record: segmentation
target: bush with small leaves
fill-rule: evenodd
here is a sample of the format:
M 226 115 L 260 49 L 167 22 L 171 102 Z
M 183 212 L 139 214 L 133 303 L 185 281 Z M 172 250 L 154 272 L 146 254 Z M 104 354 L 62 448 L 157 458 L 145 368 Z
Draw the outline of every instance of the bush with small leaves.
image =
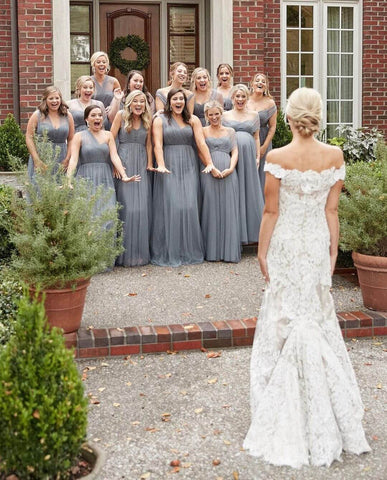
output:
M 14 246 L 10 238 L 10 232 L 12 229 L 12 217 L 11 208 L 12 200 L 15 194 L 15 190 L 8 186 L 0 184 L 0 263 L 4 263 L 9 261 L 11 257 Z
M 13 474 L 24 480 L 46 480 L 66 478 L 66 472 L 74 463 L 86 434 L 87 418 L 87 400 L 84 395 L 84 389 L 71 350 L 66 349 L 62 332 L 54 327 L 51 331 L 46 323 L 44 307 L 35 298 L 32 302 L 26 293 L 20 301 L 15 329 L 15 333 L 0 354 L 0 471 L 7 475 Z
M 285 123 L 284 114 L 281 110 L 278 110 L 277 117 L 277 124 L 275 133 L 273 138 L 272 143 L 273 148 L 277 148 L 282 147 L 290 143 L 292 139 L 292 134 L 289 126 Z
M 0 269 L 0 349 L 5 345 L 13 333 L 17 311 L 17 305 L 23 292 L 23 286 L 19 279 L 15 276 L 14 272 L 4 265 Z
M 14 161 L 17 157 L 22 165 L 26 165 L 28 161 L 29 155 L 24 136 L 20 128 L 13 115 L 10 112 L 0 126 L 0 171 L 10 171 L 14 169 Z

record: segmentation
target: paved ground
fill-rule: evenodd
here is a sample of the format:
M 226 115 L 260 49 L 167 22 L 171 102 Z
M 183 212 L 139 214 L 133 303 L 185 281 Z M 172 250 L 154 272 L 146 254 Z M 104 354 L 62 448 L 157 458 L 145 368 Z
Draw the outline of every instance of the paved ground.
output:
M 88 291 L 82 325 L 84 328 L 92 325 L 96 328 L 109 327 L 126 327 L 136 325 L 156 325 L 176 323 L 191 323 L 212 320 L 226 320 L 252 317 L 258 315 L 264 282 L 259 270 L 255 254 L 251 253 L 244 253 L 239 264 L 212 262 L 175 268 L 159 267 L 150 265 L 133 268 L 116 268 L 111 272 L 97 275 L 93 277 Z M 360 288 L 336 274 L 333 278 L 333 294 L 337 311 L 350 311 L 363 310 Z
M 359 339 L 346 343 L 355 368 L 365 407 L 364 427 L 373 452 L 358 457 L 344 454 L 342 463 L 336 462 L 329 468 L 303 468 L 299 470 L 269 466 L 249 456 L 240 448 L 249 424 L 249 370 L 250 348 L 221 350 L 217 358 L 208 358 L 207 352 L 194 352 L 171 355 L 162 354 L 103 360 L 77 360 L 79 368 L 84 374 L 86 391 L 90 398 L 89 436 L 107 452 L 107 460 L 102 476 L 102 480 L 161 480 L 170 479 L 213 480 L 322 480 L 330 479 L 353 480 L 363 479 L 383 480 L 387 478 L 387 436 L 386 425 L 387 387 L 386 339 Z M 173 460 L 180 460 L 180 472 L 176 471 L 169 463 Z M 246 289 L 253 290 L 248 284 Z

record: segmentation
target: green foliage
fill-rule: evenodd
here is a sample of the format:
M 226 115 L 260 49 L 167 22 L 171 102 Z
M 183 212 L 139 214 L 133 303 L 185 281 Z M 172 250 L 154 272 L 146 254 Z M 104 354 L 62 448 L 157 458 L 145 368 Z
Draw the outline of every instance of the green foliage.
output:
M 279 108 L 277 115 L 277 120 L 276 131 L 273 138 L 272 143 L 273 148 L 278 148 L 286 145 L 290 143 L 292 139 L 292 134 L 288 124 L 285 123 L 284 114 Z
M 0 171 L 12 171 L 15 167 L 15 159 L 18 158 L 19 166 L 21 165 L 25 166 L 28 161 L 29 155 L 24 136 L 18 124 L 11 113 L 9 113 L 4 121 L 0 126 Z
M 98 214 L 112 194 L 101 186 L 93 195 L 91 185 L 84 179 L 74 179 L 71 189 L 62 172 L 56 170 L 56 162 L 52 160 L 54 156 L 52 145 L 45 138 L 37 140 L 40 158 L 48 167 L 44 173 L 35 172 L 34 180 L 26 183 L 27 199 L 14 198 L 11 208 L 13 219 L 11 238 L 17 251 L 12 260 L 12 265 L 28 285 L 38 285 L 42 288 L 53 287 L 61 287 L 69 282 L 82 278 L 87 278 L 113 265 L 116 257 L 122 250 L 121 224 L 118 218 L 118 206 L 104 209 Z
M 340 125 L 337 129 L 339 136 L 328 139 L 329 144 L 338 146 L 342 149 L 346 163 L 352 163 L 360 161 L 368 162 L 372 162 L 376 160 L 376 147 L 378 140 L 382 138 L 381 133 L 376 128 L 370 129 L 364 128 L 356 129 L 352 127 L 344 125 Z
M 3 265 L 0 269 L 0 350 L 14 332 L 14 328 L 17 311 L 17 304 L 24 290 L 21 283 L 15 276 L 13 271 Z
M 15 194 L 15 190 L 8 186 L 0 184 L 0 263 L 7 262 L 10 258 L 14 247 L 10 239 L 10 233 L 12 220 L 11 213 L 11 206 L 13 197 Z
M 382 145 L 378 147 L 378 160 L 373 162 L 357 162 L 347 166 L 345 185 L 345 191 L 341 194 L 339 207 L 340 229 L 340 248 L 345 251 L 350 250 L 369 255 L 382 256 L 387 255 L 387 178 L 387 168 L 386 147 Z
M 66 472 L 71 466 L 76 457 L 85 438 L 87 422 L 87 401 L 84 395 L 83 385 L 73 358 L 73 353 L 65 347 L 64 340 L 61 330 L 54 328 L 50 330 L 46 323 L 44 306 L 36 300 L 31 301 L 26 294 L 20 302 L 15 329 L 15 333 L 0 354 L 0 470 L 8 474 L 12 473 L 24 480 L 38 480 L 66 478 Z

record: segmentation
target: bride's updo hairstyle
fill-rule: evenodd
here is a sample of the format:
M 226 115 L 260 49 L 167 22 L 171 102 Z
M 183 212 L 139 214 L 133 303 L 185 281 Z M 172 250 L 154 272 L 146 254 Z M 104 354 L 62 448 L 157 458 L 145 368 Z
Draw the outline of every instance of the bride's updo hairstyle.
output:
M 308 137 L 319 132 L 322 115 L 322 100 L 320 94 L 315 89 L 304 87 L 294 90 L 287 101 L 286 114 L 293 122 L 295 127 L 301 136 Z

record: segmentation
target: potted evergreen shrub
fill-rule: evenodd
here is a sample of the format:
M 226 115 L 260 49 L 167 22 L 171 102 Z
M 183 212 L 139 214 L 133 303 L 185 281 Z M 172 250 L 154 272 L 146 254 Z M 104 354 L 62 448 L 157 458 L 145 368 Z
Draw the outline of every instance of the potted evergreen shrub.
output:
M 61 330 L 47 326 L 43 304 L 27 295 L 20 299 L 14 334 L 0 354 L 0 478 L 9 477 L 22 480 L 48 480 L 68 478 L 70 473 L 76 478 L 75 474 L 80 465 L 77 459 L 81 456 L 88 461 L 92 460 L 93 473 L 82 478 L 95 479 L 103 461 L 103 453 L 92 445 L 85 444 L 87 421 L 87 400 L 85 396 L 82 382 L 73 357 L 73 352 L 65 347 L 64 339 Z
M 376 160 L 368 162 L 360 161 L 347 165 L 345 184 L 345 189 L 341 195 L 339 208 L 340 228 L 340 249 L 352 251 L 353 260 L 358 272 L 359 281 L 362 292 L 364 305 L 368 308 L 376 310 L 387 311 L 387 182 L 387 156 L 385 143 L 379 139 L 376 151 Z
M 37 172 L 33 181 L 26 181 L 25 188 L 26 193 L 25 198 L 14 197 L 11 207 L 12 223 L 10 230 L 10 239 L 15 247 L 11 265 L 33 292 L 38 288 L 44 290 L 46 295 L 45 306 L 48 319 L 51 324 L 62 328 L 65 333 L 77 330 L 80 325 L 87 288 L 91 276 L 114 265 L 115 258 L 122 250 L 122 238 L 117 232 L 121 229 L 118 217 L 118 206 L 95 213 L 111 194 L 100 187 L 94 195 L 87 181 L 83 179 L 74 179 L 71 189 L 66 178 L 61 171 L 56 171 L 53 147 L 46 137 L 35 141 L 40 157 L 48 167 L 45 172 Z

